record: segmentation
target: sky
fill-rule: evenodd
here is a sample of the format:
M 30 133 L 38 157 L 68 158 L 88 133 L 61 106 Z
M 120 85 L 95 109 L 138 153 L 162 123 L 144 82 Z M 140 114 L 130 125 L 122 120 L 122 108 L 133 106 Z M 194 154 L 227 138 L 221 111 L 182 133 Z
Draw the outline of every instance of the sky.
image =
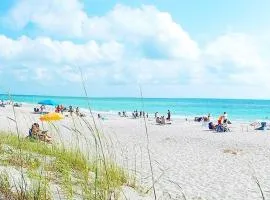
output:
M 122 0 L 48 0 L 44 1 L 28 0 L 2 0 L 0 6 L 0 93 L 70 96 L 84 96 L 84 85 L 89 96 L 106 97 L 140 97 L 140 87 L 144 97 L 160 97 L 231 98 L 241 98 L 270 99 L 270 11 L 270 1 L 266 0 L 203 0 L 138 0 L 134 1 Z

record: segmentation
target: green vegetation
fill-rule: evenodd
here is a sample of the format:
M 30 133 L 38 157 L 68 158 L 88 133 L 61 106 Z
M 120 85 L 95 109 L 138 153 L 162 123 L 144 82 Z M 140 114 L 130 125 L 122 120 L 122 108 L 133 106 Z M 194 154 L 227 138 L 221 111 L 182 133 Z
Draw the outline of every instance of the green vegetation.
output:
M 0 132 L 0 165 L 10 168 L 18 170 L 23 180 L 20 185 L 12 186 L 13 181 L 9 177 L 8 173 L 4 173 L 0 174 L 0 198 L 11 199 L 48 199 L 61 198 L 74 199 L 78 198 L 83 199 L 109 199 L 113 195 L 117 197 L 121 186 L 126 185 L 128 181 L 127 175 L 124 170 L 109 160 L 104 160 L 104 156 L 100 156 L 93 153 L 95 158 L 89 158 L 77 149 L 67 149 L 62 146 L 53 145 L 18 137 L 15 135 L 9 135 Z M 26 179 L 30 180 L 31 184 L 27 183 Z

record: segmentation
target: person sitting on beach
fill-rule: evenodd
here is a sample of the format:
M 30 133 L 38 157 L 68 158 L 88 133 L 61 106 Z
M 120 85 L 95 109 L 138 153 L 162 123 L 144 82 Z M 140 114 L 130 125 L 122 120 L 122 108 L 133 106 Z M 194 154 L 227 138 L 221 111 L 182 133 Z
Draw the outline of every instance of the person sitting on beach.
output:
M 61 105 L 59 106 L 61 114 L 63 114 L 63 113 L 65 109 L 63 105 Z
M 211 130 L 215 130 L 216 129 L 216 125 L 213 124 L 215 123 L 211 122 L 208 124 L 208 128 Z
M 156 122 L 157 124 L 161 124 L 161 118 L 160 117 L 156 117 Z
M 45 109 L 45 106 L 43 105 L 41 105 L 40 107 L 40 111 L 42 114 Z
M 203 117 L 196 117 L 195 116 L 194 121 L 199 122 L 201 122 L 203 119 Z
M 223 121 L 224 118 L 222 117 L 224 116 L 220 116 L 218 120 L 218 125 L 222 125 Z
M 231 130 L 228 128 L 227 122 L 229 122 L 224 120 L 224 115 L 223 115 L 221 116 L 220 116 L 218 120 L 218 124 L 215 126 L 215 130 L 218 132 L 227 132 Z
M 52 139 L 51 136 L 50 137 L 47 133 L 47 131 L 41 131 L 39 127 L 39 124 L 38 123 L 34 123 L 29 131 L 29 138 L 37 139 L 42 141 L 50 143 Z
M 34 112 L 37 113 L 39 113 L 40 109 L 39 111 L 39 108 L 34 108 Z
M 60 113 L 60 106 L 58 104 L 55 110 L 56 113 Z
M 162 115 L 160 122 L 161 120 L 161 125 L 165 125 L 166 124 L 165 119 L 164 115 L 163 117 Z

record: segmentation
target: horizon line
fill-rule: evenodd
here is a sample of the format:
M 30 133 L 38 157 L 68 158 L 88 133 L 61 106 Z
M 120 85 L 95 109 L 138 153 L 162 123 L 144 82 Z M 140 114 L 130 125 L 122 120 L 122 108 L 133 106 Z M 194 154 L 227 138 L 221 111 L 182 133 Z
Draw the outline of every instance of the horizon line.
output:
M 126 96 L 118 96 L 114 97 L 104 96 L 70 96 L 62 95 L 58 96 L 54 95 L 34 94 L 6 94 L 0 93 L 0 96 L 27 96 L 46 97 L 51 97 L 70 98 L 98 98 L 117 99 L 123 98 L 146 99 L 205 99 L 224 100 L 254 100 L 265 101 L 269 101 L 270 99 L 264 99 L 246 98 L 230 98 L 212 97 L 144 97 Z

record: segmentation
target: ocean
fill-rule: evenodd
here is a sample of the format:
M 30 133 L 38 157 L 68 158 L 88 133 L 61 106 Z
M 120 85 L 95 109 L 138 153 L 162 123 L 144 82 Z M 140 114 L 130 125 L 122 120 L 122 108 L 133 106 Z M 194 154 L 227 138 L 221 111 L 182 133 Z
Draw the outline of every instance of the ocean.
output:
M 156 112 L 166 115 L 168 109 L 172 112 L 172 117 L 190 117 L 206 115 L 210 113 L 212 117 L 217 117 L 223 114 L 223 112 L 227 112 L 230 119 L 235 120 L 243 121 L 264 120 L 270 118 L 270 100 L 255 100 L 227 99 L 183 98 L 108 98 L 89 98 L 89 102 L 92 110 L 116 113 L 119 111 L 124 111 L 131 112 L 135 110 L 145 110 L 146 113 L 152 114 Z M 81 97 L 69 97 L 47 96 L 23 95 L 13 95 L 12 97 L 14 102 L 23 102 L 37 104 L 38 101 L 49 99 L 53 100 L 60 104 L 67 106 L 71 105 L 74 106 L 78 106 L 82 108 L 87 108 L 87 98 Z M 6 95 L 0 95 L 0 99 L 7 100 L 10 98 Z

